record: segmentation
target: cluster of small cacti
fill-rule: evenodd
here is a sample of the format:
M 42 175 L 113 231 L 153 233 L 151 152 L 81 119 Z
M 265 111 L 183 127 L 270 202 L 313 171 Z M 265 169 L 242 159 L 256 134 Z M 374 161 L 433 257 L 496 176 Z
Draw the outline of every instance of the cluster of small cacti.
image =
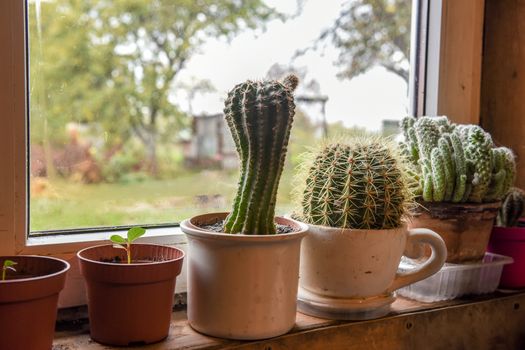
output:
M 518 188 L 511 188 L 503 201 L 502 206 L 498 214 L 497 221 L 497 226 L 510 227 L 517 226 L 519 220 L 522 216 L 525 208 L 525 192 Z
M 225 105 L 224 114 L 234 140 L 240 160 L 240 179 L 238 185 L 238 189 L 230 215 L 226 219 L 224 225 L 224 232 L 256 235 L 277 233 L 274 220 L 277 190 L 284 164 L 290 132 L 295 111 L 293 93 L 298 83 L 298 78 L 291 74 L 282 81 L 249 81 L 237 85 L 229 92 Z
M 333 143 L 322 147 L 316 152 L 311 152 L 304 157 L 303 172 L 298 174 L 300 186 L 298 200 L 301 204 L 301 212 L 298 216 L 306 223 L 333 227 L 359 229 L 387 229 L 396 228 L 402 225 L 402 221 L 409 208 L 412 198 L 407 182 L 407 177 L 402 166 L 402 162 L 395 149 L 386 140 L 374 139 L 356 139 L 343 143 Z
M 452 123 L 445 117 L 421 117 L 417 119 L 407 116 L 401 123 L 404 136 L 404 140 L 401 144 L 402 151 L 411 164 L 410 171 L 413 179 L 412 191 L 426 202 L 472 202 L 477 203 L 501 200 L 508 191 L 514 180 L 516 171 L 514 156 L 510 149 L 503 147 L 495 147 L 490 135 L 477 125 L 457 125 Z

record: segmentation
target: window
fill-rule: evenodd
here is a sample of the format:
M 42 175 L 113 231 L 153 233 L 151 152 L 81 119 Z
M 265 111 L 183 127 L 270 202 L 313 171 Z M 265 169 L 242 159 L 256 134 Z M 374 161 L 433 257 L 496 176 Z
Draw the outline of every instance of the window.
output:
M 411 0 L 357 1 L 280 1 L 274 0 L 189 2 L 182 6 L 169 1 L 124 1 L 30 0 L 27 4 L 29 75 L 29 147 L 30 154 L 29 219 L 30 231 L 35 234 L 118 225 L 172 224 L 201 211 L 228 211 L 236 185 L 236 154 L 221 115 L 223 98 L 235 84 L 250 78 L 279 77 L 291 70 L 299 75 L 303 83 L 296 94 L 297 114 L 279 194 L 279 214 L 291 210 L 292 175 L 300 153 L 315 140 L 327 135 L 361 132 L 395 133 L 398 120 L 410 111 L 408 96 Z
M 449 91 L 464 86 L 457 84 L 457 80 L 467 81 L 466 89 L 475 100 L 476 81 L 469 78 L 476 62 L 458 59 L 464 52 L 478 58 L 476 38 L 481 38 L 481 27 L 474 27 L 471 22 L 456 21 L 457 16 L 475 13 L 477 22 L 481 24 L 479 7 L 473 13 L 471 5 L 443 0 L 437 1 L 413 0 L 411 30 L 410 68 L 406 57 L 386 46 L 375 53 L 391 52 L 396 63 L 410 70 L 409 85 L 410 98 L 406 98 L 407 86 L 404 79 L 388 71 L 379 59 L 387 56 L 366 56 L 365 62 L 370 62 L 369 69 L 352 79 L 336 76 L 347 68 L 344 47 L 345 31 L 339 31 L 339 38 L 326 34 L 317 42 L 324 29 L 333 28 L 335 20 L 345 7 L 338 3 L 331 11 L 330 18 L 323 16 L 332 5 L 323 4 L 324 8 L 316 10 L 317 0 L 298 2 L 305 5 L 299 12 L 296 1 L 264 0 L 263 4 L 271 7 L 279 5 L 275 19 L 269 18 L 263 24 L 246 21 L 239 22 L 237 32 L 225 37 L 222 32 L 203 32 L 204 36 L 195 37 L 200 45 L 183 65 L 179 81 L 169 97 L 170 105 L 183 115 L 197 116 L 177 125 L 175 136 L 167 132 L 168 121 L 159 124 L 160 131 L 164 133 L 159 142 L 183 149 L 187 146 L 189 154 L 194 154 L 191 141 L 197 140 L 203 144 L 200 154 L 208 155 L 221 147 L 227 147 L 227 133 L 220 131 L 214 142 L 209 144 L 208 133 L 219 130 L 218 126 L 202 121 L 199 127 L 193 123 L 198 118 L 213 118 L 214 113 L 220 114 L 225 92 L 235 84 L 249 77 L 260 78 L 273 74 L 279 75 L 283 67 L 288 71 L 291 67 L 302 77 L 303 85 L 297 96 L 298 113 L 290 145 L 292 149 L 288 156 L 287 173 L 281 183 L 279 200 L 281 213 L 289 210 L 290 176 L 297 161 L 296 155 L 308 145 L 322 136 L 326 129 L 330 135 L 339 132 L 352 132 L 353 125 L 374 132 L 382 132 L 382 119 L 394 119 L 402 116 L 394 113 L 390 115 L 381 113 L 376 107 L 386 102 L 390 93 L 399 94 L 399 99 L 394 99 L 397 105 L 396 113 L 404 114 L 407 109 L 412 114 L 432 113 L 441 98 L 442 91 L 437 89 L 437 83 L 443 83 L 443 73 L 439 68 L 439 60 L 444 57 L 449 66 L 455 62 L 461 63 L 461 68 L 444 75 L 448 80 L 443 85 Z M 87 16 L 95 16 L 96 11 L 105 11 L 113 3 L 108 0 L 92 1 L 60 0 L 29 0 L 25 1 L 0 1 L 0 43 L 7 49 L 0 52 L 0 119 L 2 123 L 0 130 L 0 199 L 0 254 L 46 254 L 64 258 L 73 263 L 65 290 L 61 297 L 60 307 L 85 304 L 82 281 L 75 263 L 76 250 L 95 244 L 107 242 L 109 228 L 103 225 L 143 223 L 149 224 L 166 222 L 171 227 L 150 229 L 143 241 L 166 244 L 174 244 L 185 250 L 185 240 L 175 223 L 183 217 L 207 210 L 229 209 L 229 199 L 225 197 L 233 193 L 237 176 L 234 170 L 230 170 L 229 181 L 218 182 L 214 174 L 229 171 L 218 167 L 217 162 L 221 161 L 221 167 L 231 166 L 225 157 L 209 158 L 191 170 L 191 178 L 208 189 L 185 194 L 182 202 L 169 203 L 169 208 L 157 207 L 157 213 L 167 212 L 164 217 L 142 216 L 134 210 L 125 220 L 106 223 L 80 222 L 99 207 L 113 205 L 118 198 L 118 193 L 109 193 L 110 187 L 126 193 L 132 193 L 130 184 L 137 188 L 127 207 L 146 208 L 158 198 L 173 193 L 171 187 L 162 185 L 160 195 L 153 192 L 145 183 L 148 179 L 141 179 L 141 169 L 124 172 L 124 180 L 105 180 L 100 183 L 87 183 L 73 171 L 68 177 L 67 170 L 60 167 L 60 162 L 53 161 L 58 181 L 68 186 L 66 190 L 60 193 L 47 185 L 45 176 L 30 177 L 30 165 L 26 157 L 33 142 L 43 135 L 28 134 L 29 128 L 38 127 L 38 120 L 30 126 L 28 115 L 31 109 L 31 122 L 38 117 L 38 108 L 46 107 L 55 114 L 57 108 L 81 112 L 70 114 L 58 114 L 59 118 L 50 121 L 62 123 L 60 127 L 47 125 L 48 131 L 51 135 L 49 146 L 60 154 L 60 149 L 76 138 L 81 144 L 90 144 L 94 149 L 90 155 L 98 159 L 104 147 L 119 140 L 114 137 L 123 125 L 108 125 L 115 133 L 104 133 L 106 126 L 96 121 L 97 114 L 90 114 L 85 105 L 73 104 L 82 101 L 70 97 L 81 97 L 93 93 L 82 88 L 67 90 L 67 86 L 79 83 L 92 88 L 96 83 L 100 84 L 95 75 L 81 75 L 82 79 L 65 81 L 63 96 L 58 82 L 54 85 L 45 84 L 47 92 L 45 100 L 36 89 L 40 83 L 35 81 L 38 62 L 31 52 L 44 55 L 43 62 L 54 68 L 53 73 L 62 74 L 56 67 L 60 65 L 86 73 L 86 67 L 63 64 L 68 60 L 73 63 L 82 61 L 79 55 L 64 56 L 59 53 L 49 51 L 51 46 L 45 46 L 46 34 L 56 29 L 55 18 L 49 21 L 50 13 L 44 10 L 59 3 L 60 11 L 65 11 L 67 5 L 83 6 L 84 13 L 78 18 L 69 18 L 69 31 L 63 32 L 62 45 L 67 46 L 67 39 L 76 33 L 80 23 L 86 25 Z M 66 199 L 61 210 L 72 210 L 73 202 L 67 201 L 70 191 L 100 188 L 90 205 L 77 210 L 74 225 L 63 220 L 67 213 L 61 212 L 57 206 L 45 213 L 54 217 L 48 226 L 34 227 L 39 222 L 32 220 L 31 235 L 28 223 L 30 202 L 37 198 L 44 205 L 60 198 Z M 442 48 L 447 46 L 447 41 L 440 43 L 450 30 L 449 26 L 462 37 L 471 37 L 467 33 L 474 33 L 472 42 L 462 46 L 458 57 L 458 50 L 449 50 L 445 55 Z M 97 50 L 89 51 L 90 45 L 110 45 L 109 37 L 98 38 L 90 35 L 91 42 L 86 41 L 74 48 L 91 52 L 90 60 L 105 52 L 97 46 Z M 225 193 L 224 198 L 212 205 L 198 202 L 200 194 L 212 196 Z M 152 182 L 159 183 L 181 180 L 179 167 L 168 177 L 161 175 Z M 270 52 L 272 41 L 264 38 L 272 33 L 272 26 L 279 34 L 277 42 L 286 43 Z M 383 0 L 389 7 L 381 14 L 392 16 L 392 5 L 407 2 L 399 0 Z M 117 51 L 115 55 L 108 55 L 107 64 L 126 55 L 126 51 Z M 38 37 L 37 14 L 39 4 L 41 48 L 33 35 Z M 177 286 L 178 293 L 186 290 L 184 272 Z M 216 60 L 207 61 L 210 47 L 218 52 Z M 302 18 L 309 25 L 299 31 L 297 23 Z M 99 34 L 104 31 L 103 23 L 97 20 L 95 24 Z M 361 91 L 371 88 L 370 93 L 354 96 L 350 92 Z M 96 99 L 88 99 L 95 106 L 109 106 Z M 397 82 L 398 89 L 394 89 L 385 82 L 390 79 Z M 175 157 L 176 165 L 185 165 L 187 159 Z M 221 78 L 213 78 L 208 72 L 221 71 Z M 369 80 L 379 72 L 383 77 L 374 83 Z M 342 107 L 338 111 L 335 106 L 338 97 L 343 100 Z M 73 122 L 63 122 L 67 115 L 74 115 Z M 40 67 L 40 74 L 49 74 L 49 68 Z M 381 39 L 384 32 L 373 34 L 373 39 Z M 208 191 L 214 185 L 224 192 Z M 358 12 L 367 18 L 367 7 Z M 135 135 L 133 143 L 143 147 Z M 360 103 L 370 107 L 356 110 Z M 355 0 L 352 4 L 364 3 L 368 0 Z M 194 72 L 190 74 L 191 65 L 198 65 Z M 59 105 L 59 101 L 65 101 L 72 106 Z M 324 23 L 318 23 L 311 17 L 318 17 Z M 372 102 L 364 100 L 368 96 L 374 96 Z M 269 60 L 264 64 L 257 61 L 264 58 Z M 128 1 L 121 1 L 117 6 L 124 6 Z M 33 202 L 30 209 L 35 213 L 36 208 Z M 241 57 L 245 51 L 253 54 Z M 43 79 L 50 79 L 53 75 L 45 75 Z M 127 23 L 128 17 L 124 15 L 123 23 Z M 260 49 L 259 42 L 264 43 L 264 49 Z M 210 6 L 210 10 L 217 11 L 216 7 Z M 330 82 L 340 84 L 331 87 Z M 226 65 L 229 58 L 233 64 Z M 96 63 L 88 69 L 97 68 Z M 80 195 L 79 202 L 86 199 Z M 295 41 L 304 37 L 304 42 Z M 258 56 L 255 64 L 251 60 Z M 52 236 L 47 230 L 54 230 Z M 209 82 L 201 82 L 204 77 Z M 318 83 L 310 84 L 315 79 Z M 39 144 L 44 147 L 42 139 Z M 228 26 L 228 31 L 234 27 Z M 105 87 L 111 88 L 111 83 Z

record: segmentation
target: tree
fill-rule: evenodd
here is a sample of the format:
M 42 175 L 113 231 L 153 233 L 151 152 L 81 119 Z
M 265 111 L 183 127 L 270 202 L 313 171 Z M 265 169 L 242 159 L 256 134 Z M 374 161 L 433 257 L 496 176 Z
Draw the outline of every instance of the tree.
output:
M 133 136 L 138 137 L 144 145 L 146 152 L 146 166 L 152 175 L 157 175 L 158 169 L 156 150 L 159 138 L 162 134 L 174 137 L 180 129 L 186 126 L 188 119 L 169 98 L 177 77 L 193 54 L 197 52 L 207 38 L 214 37 L 229 39 L 241 30 L 258 28 L 277 14 L 260 0 L 75 0 L 51 1 L 30 3 L 30 11 L 34 11 L 36 20 L 30 23 L 30 32 L 36 33 L 40 22 L 41 37 L 44 42 L 41 71 L 39 77 L 44 82 L 41 106 L 46 106 L 42 119 L 51 120 L 61 126 L 65 120 L 100 123 L 106 133 L 115 138 L 109 142 L 121 143 Z M 38 53 L 37 44 L 30 42 L 31 55 Z M 34 81 L 36 89 L 40 81 Z M 36 11 L 36 6 L 41 6 L 40 11 Z
M 196 96 L 200 94 L 204 94 L 209 93 L 216 92 L 216 90 L 212 83 L 207 79 L 198 79 L 194 77 L 191 77 L 190 81 L 179 84 L 179 88 L 185 91 L 187 96 L 187 106 L 189 116 L 194 116 L 193 103 Z
M 344 4 L 339 16 L 332 26 L 322 32 L 316 42 L 315 47 L 329 39 L 340 51 L 337 63 L 342 69 L 339 74 L 340 77 L 350 79 L 365 72 L 376 65 L 382 66 L 392 73 L 396 74 L 408 82 L 409 75 L 408 64 L 410 40 L 411 0 L 348 0 Z

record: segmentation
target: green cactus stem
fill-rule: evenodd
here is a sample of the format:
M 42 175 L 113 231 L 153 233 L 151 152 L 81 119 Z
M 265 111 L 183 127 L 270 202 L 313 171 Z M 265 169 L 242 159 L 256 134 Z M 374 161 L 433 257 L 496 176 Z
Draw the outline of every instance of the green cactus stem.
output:
M 467 130 L 466 145 L 464 142 L 465 158 L 474 165 L 474 174 L 472 182 L 472 189 L 468 201 L 476 203 L 482 202 L 485 195 L 487 194 L 491 180 L 492 166 L 492 154 L 491 150 L 493 146 L 492 140 L 489 134 L 485 132 L 482 128 L 476 125 L 470 125 Z
M 454 189 L 455 179 L 455 167 L 453 159 L 453 153 L 449 143 L 448 134 L 444 134 L 438 141 L 438 148 L 443 165 L 444 172 L 445 176 L 445 188 L 444 201 L 450 201 L 452 197 Z
M 501 226 L 508 227 L 517 226 L 518 222 L 520 218 L 523 214 L 525 206 L 525 192 L 518 188 L 511 188 L 508 193 L 505 197 L 501 208 L 498 214 L 497 221 L 497 226 Z
M 293 93 L 298 83 L 297 76 L 290 75 L 281 82 L 275 81 L 249 81 L 237 85 L 229 92 L 225 105 L 224 111 L 226 120 L 232 134 L 240 160 L 240 179 L 238 185 L 238 189 L 230 215 L 225 219 L 224 228 L 225 233 L 256 235 L 276 234 L 274 219 L 277 190 L 284 164 L 290 132 L 293 120 L 295 107 Z
M 516 176 L 516 165 L 515 156 L 511 149 L 504 147 L 500 147 L 495 150 L 499 150 L 500 156 L 502 159 L 502 163 L 501 168 L 506 170 L 506 175 L 503 186 L 501 192 L 497 195 L 497 199 L 501 199 L 507 194 L 514 183 Z
M 446 189 L 446 179 L 444 161 L 438 148 L 434 148 L 431 153 L 432 176 L 433 184 L 433 200 L 439 202 L 443 201 L 445 197 Z
M 440 134 L 439 126 L 433 118 L 429 117 L 422 117 L 417 119 L 417 120 L 414 124 L 415 133 L 417 138 L 417 142 L 419 146 L 419 151 L 420 157 L 425 159 L 430 159 L 432 150 L 433 149 L 438 146 L 438 142 Z
M 311 162 L 304 170 L 302 177 L 306 179 L 304 189 L 300 194 L 301 212 L 302 221 L 312 224 L 334 227 L 360 229 L 387 229 L 399 227 L 402 223 L 402 218 L 407 212 L 407 207 L 411 197 L 405 172 L 402 167 L 402 163 L 388 143 L 384 141 L 365 139 L 353 139 L 346 143 L 336 143 L 325 146 L 318 151 L 310 154 Z
M 464 150 L 461 141 L 459 137 L 456 133 L 450 133 L 446 136 L 448 136 L 453 152 L 453 156 L 455 163 L 455 179 L 454 192 L 451 201 L 457 203 L 461 201 L 465 193 L 467 178 L 467 167 L 464 154 Z
M 405 140 L 401 143 L 404 154 L 413 172 L 412 177 L 417 180 L 411 189 L 413 194 L 421 197 L 424 201 L 447 202 L 471 202 L 475 203 L 496 201 L 501 200 L 515 180 L 516 168 L 514 156 L 510 149 L 503 147 L 495 148 L 490 135 L 477 125 L 457 125 L 449 122 L 446 117 L 423 117 L 416 119 L 407 117 L 401 122 L 401 126 Z

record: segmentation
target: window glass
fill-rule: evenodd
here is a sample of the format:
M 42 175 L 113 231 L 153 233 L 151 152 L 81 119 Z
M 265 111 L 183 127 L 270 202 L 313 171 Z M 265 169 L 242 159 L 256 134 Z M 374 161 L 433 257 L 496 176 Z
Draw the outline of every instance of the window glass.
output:
M 229 210 L 238 177 L 237 158 L 229 132 L 223 121 L 222 110 L 226 94 L 234 85 L 247 79 L 278 78 L 293 71 L 302 79 L 296 95 L 297 110 L 287 160 L 278 195 L 278 213 L 284 213 L 291 210 L 292 174 L 302 152 L 315 141 L 327 136 L 360 132 L 396 133 L 398 120 L 407 113 L 411 0 L 350 0 L 344 1 L 298 0 L 204 0 L 194 1 L 146 0 L 28 0 L 28 13 L 30 132 L 30 228 L 32 232 L 118 225 L 175 223 L 197 213 Z

